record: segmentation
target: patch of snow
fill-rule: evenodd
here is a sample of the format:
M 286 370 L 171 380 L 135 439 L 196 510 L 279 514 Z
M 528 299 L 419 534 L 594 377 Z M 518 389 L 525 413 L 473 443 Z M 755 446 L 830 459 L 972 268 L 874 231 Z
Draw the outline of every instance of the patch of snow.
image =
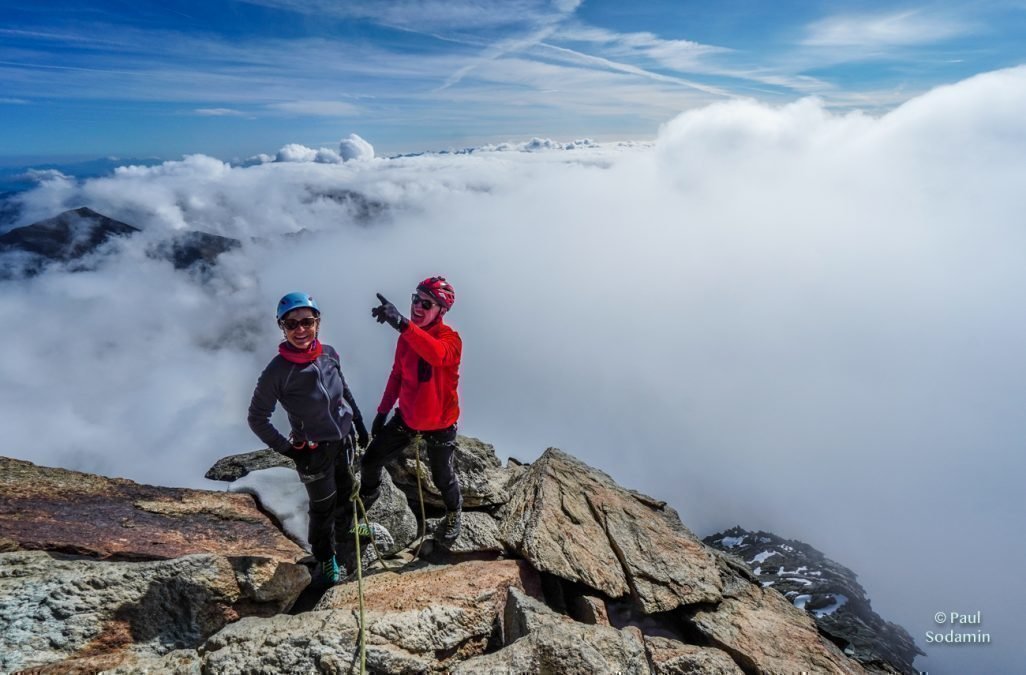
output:
M 805 606 L 808 601 L 811 600 L 811 595 L 806 594 L 802 594 L 794 598 L 793 603 L 796 608 L 801 609 L 805 609 Z
M 761 582 L 761 586 L 765 588 L 765 587 L 769 587 L 775 584 L 775 581 L 768 581 L 764 582 Z
M 307 511 L 308 495 L 295 470 L 285 467 L 275 467 L 252 472 L 228 485 L 228 491 L 255 495 L 265 510 L 273 514 L 281 523 L 286 533 L 289 537 L 308 550 L 307 533 L 309 518 Z
M 754 575 L 758 576 L 761 575 L 762 571 L 761 565 L 759 566 L 758 566 L 752 570 Z
M 747 535 L 743 535 L 739 537 L 723 537 L 720 541 L 721 546 L 728 548 L 733 548 L 743 543 Z
M 804 575 L 803 570 L 808 569 L 804 565 L 793 570 L 785 570 L 782 566 L 777 574 L 781 575 Z
M 841 594 L 836 594 L 834 603 L 828 606 L 816 610 L 812 610 L 812 613 L 818 618 L 829 615 L 833 613 L 847 602 L 848 598 Z
M 807 579 L 802 578 L 798 577 L 789 577 L 785 580 L 791 581 L 802 584 L 806 586 L 812 585 L 813 582 Z
M 756 562 L 761 563 L 770 557 L 779 554 L 775 551 L 766 550 L 758 554 L 748 561 L 749 564 Z

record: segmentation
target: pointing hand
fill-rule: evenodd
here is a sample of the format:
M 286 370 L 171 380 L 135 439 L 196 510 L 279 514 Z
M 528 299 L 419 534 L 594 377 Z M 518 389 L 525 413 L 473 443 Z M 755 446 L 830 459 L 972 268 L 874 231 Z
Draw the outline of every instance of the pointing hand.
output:
M 401 315 L 397 308 L 382 295 L 378 292 L 377 297 L 380 302 L 380 305 L 372 309 L 371 313 L 379 323 L 386 323 L 386 322 L 401 333 L 405 330 L 409 323 L 407 319 Z

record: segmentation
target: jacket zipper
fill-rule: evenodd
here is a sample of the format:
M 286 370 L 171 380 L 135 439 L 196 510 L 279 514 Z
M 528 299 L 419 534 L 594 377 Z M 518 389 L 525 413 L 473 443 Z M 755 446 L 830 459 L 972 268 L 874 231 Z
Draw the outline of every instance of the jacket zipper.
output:
M 321 390 L 325 395 L 329 418 L 335 427 L 340 439 L 344 438 L 338 425 L 335 421 L 331 411 L 331 400 L 322 381 L 322 372 L 316 362 L 312 362 L 318 374 L 318 384 Z

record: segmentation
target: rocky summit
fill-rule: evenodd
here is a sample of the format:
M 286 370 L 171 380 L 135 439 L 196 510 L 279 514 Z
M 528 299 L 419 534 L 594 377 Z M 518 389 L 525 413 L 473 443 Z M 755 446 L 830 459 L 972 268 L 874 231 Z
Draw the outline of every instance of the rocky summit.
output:
M 845 674 L 905 672 L 906 663 L 883 652 L 843 651 L 809 611 L 760 579 L 760 571 L 698 539 L 665 503 L 618 485 L 611 477 L 552 447 L 531 464 L 501 463 L 490 444 L 460 436 L 456 467 L 465 491 L 464 529 L 450 546 L 437 545 L 431 534 L 442 512 L 422 464 L 418 490 L 416 451 L 389 467 L 388 498 L 376 501 L 369 518 L 396 526 L 395 545 L 362 565 L 362 583 L 353 574 L 329 590 L 311 587 L 302 549 L 283 535 L 274 516 L 250 494 L 162 488 L 0 458 L 0 672 L 69 673 L 359 673 L 363 642 L 366 673 L 507 673 L 770 674 L 807 672 Z M 269 449 L 225 458 L 208 474 L 228 481 L 261 470 L 280 477 L 282 464 Z
M 917 675 L 920 671 L 913 666 L 915 655 L 923 654 L 905 629 L 880 617 L 872 608 L 864 590 L 850 569 L 828 558 L 818 550 L 803 542 L 785 539 L 765 531 L 750 532 L 738 526 L 706 537 L 705 542 L 744 561 L 763 586 L 776 589 L 797 608 L 802 609 L 812 616 L 820 630 L 840 645 L 846 653 L 864 663 L 889 664 L 903 673 Z

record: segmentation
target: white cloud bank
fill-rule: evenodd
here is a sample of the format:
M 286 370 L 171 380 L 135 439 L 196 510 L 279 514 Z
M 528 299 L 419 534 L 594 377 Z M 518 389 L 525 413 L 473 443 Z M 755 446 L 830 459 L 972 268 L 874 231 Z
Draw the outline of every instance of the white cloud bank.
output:
M 339 154 L 344 161 L 355 160 L 366 160 L 374 158 L 374 149 L 372 145 L 355 133 L 341 140 L 339 146 Z
M 425 275 L 446 274 L 459 293 L 450 321 L 464 336 L 462 431 L 495 443 L 500 454 L 530 460 L 552 444 L 610 472 L 621 482 L 668 500 L 700 535 L 738 523 L 805 540 L 858 572 L 880 613 L 908 627 L 922 647 L 936 611 L 981 612 L 995 642 L 981 649 L 929 649 L 930 672 L 1007 672 L 1017 661 L 1013 632 L 1026 592 L 1017 564 L 1026 554 L 1019 532 L 1026 512 L 1022 502 L 1026 321 L 1020 307 L 1026 282 L 1026 121 L 1026 67 L 982 75 L 919 97 L 883 117 L 832 114 L 812 99 L 775 109 L 751 102 L 730 102 L 686 113 L 665 125 L 653 147 L 585 146 L 570 152 L 474 153 L 333 164 L 283 162 L 236 168 L 202 155 L 85 182 L 47 181 L 24 197 L 24 223 L 82 204 L 147 230 L 94 273 L 50 273 L 0 288 L 0 312 L 9 319 L 0 371 L 5 453 L 32 460 L 162 483 L 196 485 L 216 457 L 259 447 L 244 421 L 255 376 L 276 351 L 273 305 L 285 291 L 308 289 L 324 306 L 323 338 L 336 346 L 362 409 L 372 414 L 388 372 L 396 335 L 369 317 L 375 291 L 399 301 Z M 142 254 L 147 238 L 185 227 L 243 239 L 243 249 L 222 256 L 216 276 L 204 284 Z
M 268 161 L 301 163 L 310 162 L 329 164 L 336 164 L 352 160 L 368 160 L 374 158 L 374 150 L 371 144 L 356 134 L 350 134 L 350 136 L 341 140 L 338 151 L 328 148 L 315 149 L 299 144 L 288 144 L 280 149 L 273 159 L 266 155 L 259 155 L 253 158 L 249 163 L 264 163 Z

